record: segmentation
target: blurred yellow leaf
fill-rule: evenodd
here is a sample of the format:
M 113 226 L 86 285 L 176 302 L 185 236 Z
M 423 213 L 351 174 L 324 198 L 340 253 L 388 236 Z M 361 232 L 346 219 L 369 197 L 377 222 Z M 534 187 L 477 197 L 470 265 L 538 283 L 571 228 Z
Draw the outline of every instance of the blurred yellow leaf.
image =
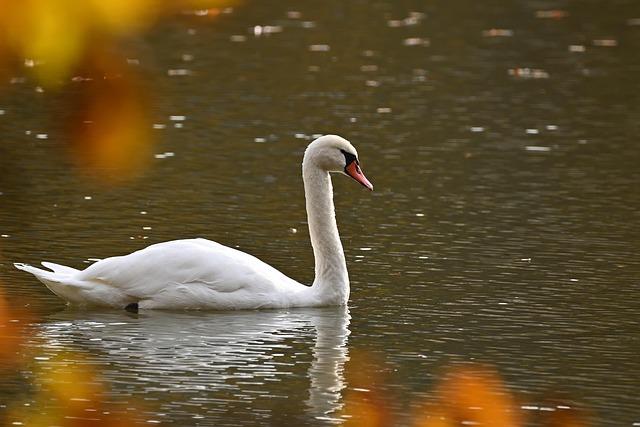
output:
M 358 367 L 347 371 L 347 380 L 349 387 L 345 397 L 345 403 L 341 415 L 345 420 L 344 427 L 358 427 L 362 426 L 373 427 L 385 427 L 393 425 L 391 412 L 388 405 L 392 400 L 392 396 L 382 390 L 385 382 L 385 375 L 380 362 L 361 352 L 352 351 L 348 367 Z
M 13 2 L 5 0 L 1 19 L 9 43 L 20 56 L 37 61 L 39 65 L 32 69 L 41 84 L 48 86 L 58 85 L 66 75 L 71 65 L 76 63 L 83 53 L 85 46 L 87 25 L 91 22 L 86 19 L 85 7 L 82 2 L 77 2 L 73 0 L 23 0 L 19 2 Z
M 103 25 L 106 32 L 110 32 L 116 34 L 128 33 L 141 30 L 155 20 L 162 10 L 162 6 L 171 3 L 167 2 L 162 3 L 157 0 L 89 0 L 87 3 L 98 18 L 97 24 Z
M 147 102 L 141 83 L 119 58 L 111 55 L 104 50 L 95 49 L 93 53 L 92 60 L 83 71 L 72 107 L 75 113 L 71 118 L 69 124 L 74 156 L 79 166 L 98 178 L 116 182 L 127 178 L 138 172 L 149 161 L 152 141 L 150 124 L 147 115 Z
M 121 181 L 134 175 L 149 161 L 152 142 L 146 96 L 136 69 L 125 64 L 125 56 L 116 54 L 120 38 L 145 29 L 163 15 L 191 9 L 207 10 L 206 14 L 192 14 L 197 20 L 201 16 L 216 17 L 224 8 L 240 4 L 242 0 L 0 0 L 0 72 L 18 65 L 27 67 L 40 85 L 67 89 L 74 94 L 67 109 L 73 111 L 69 124 L 71 146 L 76 162 L 92 175 L 111 183 Z
M 19 348 L 22 342 L 23 327 L 25 316 L 9 308 L 11 307 L 0 292 L 0 342 L 3 345 L 0 345 L 0 372 L 5 369 L 15 368 L 15 365 L 18 361 Z
M 474 425 L 496 427 L 515 427 L 522 426 L 520 412 L 511 395 L 505 388 L 499 375 L 493 369 L 474 365 L 472 366 L 462 366 L 451 368 L 445 375 L 436 389 L 436 402 L 427 405 L 416 418 L 415 427 L 432 427 L 459 426 L 462 421 Z

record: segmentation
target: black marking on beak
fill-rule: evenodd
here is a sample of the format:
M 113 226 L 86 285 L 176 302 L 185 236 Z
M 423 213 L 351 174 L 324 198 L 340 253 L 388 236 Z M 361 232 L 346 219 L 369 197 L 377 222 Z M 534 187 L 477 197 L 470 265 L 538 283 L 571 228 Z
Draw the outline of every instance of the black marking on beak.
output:
M 345 173 L 347 173 L 346 169 L 351 163 L 356 162 L 357 165 L 359 165 L 358 159 L 357 158 L 354 154 L 347 152 L 343 150 L 340 150 L 343 154 L 345 157 L 345 165 L 344 169 Z

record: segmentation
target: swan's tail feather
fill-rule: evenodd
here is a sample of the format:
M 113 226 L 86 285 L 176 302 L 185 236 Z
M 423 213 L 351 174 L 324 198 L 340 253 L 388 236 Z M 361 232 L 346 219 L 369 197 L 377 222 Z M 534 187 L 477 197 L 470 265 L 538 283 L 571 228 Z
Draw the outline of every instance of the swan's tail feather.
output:
M 53 271 L 41 269 L 27 264 L 19 263 L 13 263 L 16 268 L 27 272 L 33 274 L 38 280 L 44 284 L 55 294 L 69 302 L 78 302 L 78 295 L 85 287 L 83 283 L 74 279 L 74 273 L 79 271 L 72 268 L 59 265 L 53 263 L 43 262 L 42 264 Z
M 14 263 L 14 265 L 17 269 L 25 271 L 32 274 L 38 278 L 39 280 L 43 280 L 57 282 L 60 280 L 56 277 L 56 273 L 51 271 L 40 269 L 27 264 L 19 263 Z
M 103 283 L 99 279 L 93 280 L 84 280 L 78 277 L 80 270 L 48 262 L 42 262 L 42 265 L 54 271 L 46 270 L 21 263 L 13 263 L 16 268 L 32 274 L 50 290 L 55 294 L 66 301 L 71 304 L 84 305 L 97 305 L 117 307 L 124 307 L 130 302 L 131 298 L 125 294 L 119 292 L 112 287 Z
M 68 274 L 66 275 L 77 273 L 79 270 L 69 267 L 49 262 L 44 261 L 40 263 L 45 267 L 53 271 L 58 274 Z

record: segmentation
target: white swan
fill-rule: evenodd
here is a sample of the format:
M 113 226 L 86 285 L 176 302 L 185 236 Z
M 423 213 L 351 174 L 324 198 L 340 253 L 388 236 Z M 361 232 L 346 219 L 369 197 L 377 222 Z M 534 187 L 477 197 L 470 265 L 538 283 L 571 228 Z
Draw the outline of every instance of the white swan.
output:
M 310 143 L 305 152 L 302 167 L 309 231 L 315 259 L 315 278 L 312 286 L 303 285 L 253 256 L 205 239 L 177 240 L 155 244 L 125 256 L 119 256 L 103 259 L 82 270 L 45 262 L 41 264 L 54 271 L 44 270 L 16 262 L 15 267 L 33 274 L 54 293 L 71 304 L 105 306 L 135 309 L 213 309 L 222 310 L 346 305 L 349 295 L 349 281 L 344 254 L 335 219 L 332 184 L 329 172 L 342 172 L 372 191 L 373 187 L 360 169 L 356 149 L 346 140 L 336 135 L 325 135 Z

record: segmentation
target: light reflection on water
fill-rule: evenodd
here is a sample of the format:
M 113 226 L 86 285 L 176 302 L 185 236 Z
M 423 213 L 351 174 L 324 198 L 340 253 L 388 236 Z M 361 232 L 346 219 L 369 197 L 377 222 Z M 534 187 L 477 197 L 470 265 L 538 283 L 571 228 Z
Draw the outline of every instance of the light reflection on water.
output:
M 181 419 L 216 419 L 216 425 L 237 425 L 241 418 L 253 425 L 272 425 L 284 416 L 301 423 L 323 420 L 327 423 L 338 422 L 336 411 L 342 406 L 341 394 L 345 385 L 343 371 L 348 356 L 347 343 L 350 316 L 347 307 L 321 309 L 301 309 L 282 311 L 207 313 L 148 312 L 127 315 L 119 311 L 93 312 L 68 310 L 49 316 L 47 321 L 37 326 L 33 349 L 36 360 L 49 360 L 71 348 L 89 353 L 91 364 L 103 367 L 98 373 L 112 389 L 111 393 L 120 401 L 124 398 L 145 401 L 154 411 L 140 416 L 170 422 Z M 306 403 L 301 412 L 284 415 L 278 412 L 291 399 Z M 289 393 L 292 385 L 298 389 L 295 394 Z

